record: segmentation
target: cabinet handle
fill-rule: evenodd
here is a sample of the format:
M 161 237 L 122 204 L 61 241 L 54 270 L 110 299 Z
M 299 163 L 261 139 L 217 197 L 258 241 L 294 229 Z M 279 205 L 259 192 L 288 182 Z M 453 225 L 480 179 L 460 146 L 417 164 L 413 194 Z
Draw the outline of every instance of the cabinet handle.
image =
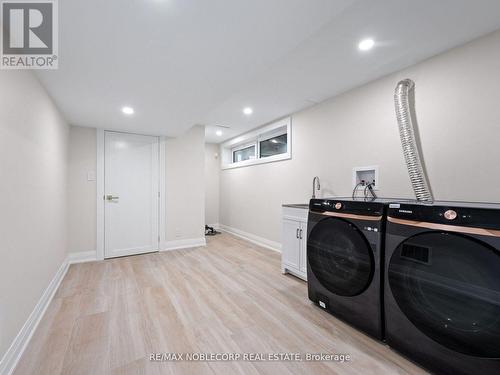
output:
M 301 228 L 300 231 L 299 238 L 302 239 L 303 238 L 302 235 L 303 231 Z
M 296 231 L 296 237 L 298 240 L 299 236 L 299 228 L 297 228 Z

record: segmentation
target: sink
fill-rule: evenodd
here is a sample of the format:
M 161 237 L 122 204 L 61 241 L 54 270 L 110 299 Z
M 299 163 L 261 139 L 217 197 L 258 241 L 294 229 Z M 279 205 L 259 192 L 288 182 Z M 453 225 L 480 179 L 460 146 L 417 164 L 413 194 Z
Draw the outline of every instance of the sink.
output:
M 283 204 L 284 207 L 298 208 L 303 209 L 307 209 L 309 208 L 309 204 Z

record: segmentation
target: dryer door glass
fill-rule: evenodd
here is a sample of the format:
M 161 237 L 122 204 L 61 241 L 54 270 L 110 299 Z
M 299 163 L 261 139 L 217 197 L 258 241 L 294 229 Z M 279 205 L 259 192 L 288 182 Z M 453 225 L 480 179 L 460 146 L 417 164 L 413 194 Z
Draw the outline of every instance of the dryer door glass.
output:
M 309 234 L 307 246 L 307 256 L 310 267 L 314 275 L 323 286 L 332 293 L 342 296 L 353 296 L 361 294 L 370 284 L 373 277 L 374 263 L 372 251 L 368 242 L 359 229 L 349 222 L 335 218 L 326 218 L 316 224 Z
M 500 254 L 491 246 L 472 238 L 453 233 L 437 232 L 429 232 L 414 236 L 400 244 L 391 257 L 388 270 L 388 278 L 391 291 L 400 309 L 413 324 L 428 337 L 450 349 L 471 356 L 490 358 L 500 358 Z

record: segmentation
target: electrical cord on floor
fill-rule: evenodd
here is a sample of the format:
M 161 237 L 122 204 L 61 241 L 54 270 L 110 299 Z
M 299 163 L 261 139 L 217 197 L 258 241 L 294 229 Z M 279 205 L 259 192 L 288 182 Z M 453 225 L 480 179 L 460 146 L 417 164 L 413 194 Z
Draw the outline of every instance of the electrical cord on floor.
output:
M 205 225 L 205 235 L 208 236 L 212 236 L 217 234 L 221 234 L 212 227 L 207 226 L 209 225 Z

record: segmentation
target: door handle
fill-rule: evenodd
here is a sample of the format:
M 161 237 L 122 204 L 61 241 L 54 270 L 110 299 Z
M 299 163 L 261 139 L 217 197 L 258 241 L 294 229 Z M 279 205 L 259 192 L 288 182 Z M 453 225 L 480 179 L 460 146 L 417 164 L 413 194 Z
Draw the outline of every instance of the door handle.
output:
M 297 228 L 296 231 L 296 237 L 298 240 L 299 236 L 299 228 Z
M 301 228 L 299 234 L 300 232 L 299 237 L 301 240 L 303 238 L 302 235 L 303 231 Z
M 120 197 L 111 195 L 107 195 L 106 194 L 105 199 L 109 201 L 114 201 L 120 199 L 118 198 Z

